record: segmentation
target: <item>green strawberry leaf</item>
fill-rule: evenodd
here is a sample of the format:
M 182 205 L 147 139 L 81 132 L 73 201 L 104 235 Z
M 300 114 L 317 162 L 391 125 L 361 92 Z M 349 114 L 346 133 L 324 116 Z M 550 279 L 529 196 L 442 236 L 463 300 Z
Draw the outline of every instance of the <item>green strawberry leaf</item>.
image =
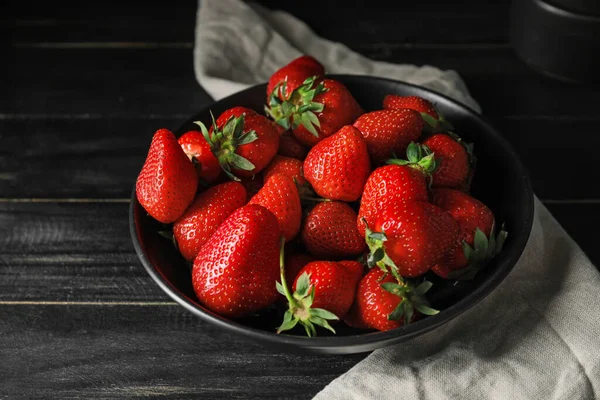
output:
M 312 123 L 310 117 L 307 116 L 310 115 L 306 113 L 302 113 L 300 118 L 301 122 L 305 129 L 309 131 L 313 136 L 318 137 L 319 137 L 319 135 L 315 127 Z M 313 112 L 308 112 L 311 113 Z
M 368 235 L 370 239 L 377 241 L 387 241 L 387 237 L 386 237 L 385 233 L 381 232 L 372 232 Z
M 315 316 L 328 320 L 335 320 L 339 318 L 336 315 L 331 312 L 327 310 L 318 308 L 313 308 L 315 309 L 311 309 L 313 316 Z
M 406 156 L 409 163 L 417 163 L 419 160 L 419 147 L 415 142 L 411 142 L 408 146 L 406 152 Z
M 403 301 L 403 307 L 405 320 L 404 324 L 409 324 L 411 321 L 414 313 L 414 309 L 412 305 L 407 301 Z
M 417 303 L 416 305 L 415 303 L 415 308 L 421 313 L 425 315 L 429 315 L 429 316 L 438 314 L 440 310 L 436 310 L 427 306 L 426 305 Z
M 308 120 L 315 126 L 320 127 L 320 122 L 318 118 L 314 112 L 307 112 L 305 115 Z M 311 103 L 314 104 L 319 104 L 321 107 L 322 105 L 323 104 L 316 103 Z
M 231 153 L 230 156 L 230 160 L 231 164 L 239 169 L 246 170 L 250 171 L 254 169 L 255 167 L 256 166 L 245 158 L 235 153 Z
M 276 283 L 276 288 L 278 292 L 279 293 L 285 296 L 285 292 L 283 287 L 281 283 L 278 280 Z
M 474 245 L 475 251 L 479 251 L 484 254 L 487 254 L 488 248 L 488 239 L 484 232 L 478 227 L 475 229 L 474 238 Z
M 424 281 L 416 287 L 414 291 L 415 294 L 421 296 L 428 292 L 433 285 L 433 283 L 428 281 Z
M 403 299 L 394 310 L 393 312 L 388 315 L 388 320 L 398 320 L 404 315 L 405 311 L 405 303 Z
M 424 121 L 428 125 L 432 128 L 437 128 L 439 124 L 439 121 L 427 113 L 423 112 L 420 113 Z
M 314 324 L 322 327 L 329 330 L 330 331 L 335 334 L 336 333 L 334 329 L 331 326 L 326 319 L 314 315 L 309 318 L 310 322 Z
M 239 146 L 251 143 L 257 140 L 258 140 L 258 136 L 256 132 L 254 130 L 250 130 L 244 134 L 242 134 L 236 142 L 236 145 Z
M 295 317 L 291 310 L 287 310 L 284 315 L 284 318 L 282 324 L 278 327 L 277 332 L 278 333 L 288 330 L 292 329 L 296 326 L 299 321 L 299 318 Z
M 296 298 L 302 299 L 303 298 L 307 296 L 309 288 L 309 276 L 307 273 L 303 273 L 300 277 L 298 277 L 296 285 L 296 292 L 295 296 L 297 296 Z

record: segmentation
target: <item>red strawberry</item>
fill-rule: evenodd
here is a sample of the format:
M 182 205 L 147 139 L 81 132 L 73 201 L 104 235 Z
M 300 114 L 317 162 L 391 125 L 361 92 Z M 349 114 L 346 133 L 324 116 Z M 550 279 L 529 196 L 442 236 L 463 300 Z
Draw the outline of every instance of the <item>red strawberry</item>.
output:
M 136 181 L 136 195 L 139 202 L 149 215 L 158 221 L 166 224 L 171 223 L 181 216 L 193 200 L 197 192 L 199 179 L 193 164 L 178 143 L 174 134 L 169 129 L 158 129 L 153 136 L 146 159 Z
M 465 183 L 469 174 L 470 165 L 467 150 L 464 145 L 460 143 L 448 134 L 438 133 L 428 138 L 423 142 L 434 154 L 436 161 L 437 167 L 432 176 L 431 187 L 446 187 L 457 188 Z
M 448 278 L 452 271 L 460 270 L 470 265 L 474 267 L 472 272 L 476 272 L 481 265 L 495 256 L 502 248 L 507 233 L 503 229 L 496 235 L 493 231 L 495 218 L 492 211 L 481 201 L 459 190 L 447 188 L 437 188 L 432 191 L 434 204 L 449 213 L 458 223 L 460 234 L 452 247 L 432 270 L 441 277 Z M 458 276 L 467 271 L 461 271 Z
M 375 220 L 374 226 L 366 229 L 365 237 L 371 251 L 368 261 L 370 266 L 377 265 L 383 268 L 389 267 L 392 272 L 396 271 L 403 277 L 416 277 L 425 273 L 441 259 L 455 243 L 459 235 L 459 228 L 457 223 L 450 214 L 430 203 L 422 201 L 409 200 L 390 204 L 382 210 Z
M 306 79 L 313 76 L 320 77 L 325 74 L 325 70 L 322 64 L 312 56 L 307 55 L 303 55 L 291 61 L 274 72 L 269 79 L 267 87 L 267 102 L 272 94 L 279 97 L 283 100 L 289 96 L 293 91 L 303 84 Z M 274 92 L 276 85 L 279 90 L 286 88 L 281 92 Z
M 421 314 L 428 315 L 436 315 L 438 311 L 430 308 L 424 294 L 431 288 L 431 283 L 426 281 L 415 287 L 410 283 L 397 281 L 392 274 L 387 274 L 379 268 L 372 268 L 360 281 L 356 291 L 355 300 L 352 307 L 344 319 L 348 325 L 359 328 L 368 328 L 383 331 L 391 330 L 412 322 Z
M 265 169 L 263 172 L 264 180 L 266 181 L 273 175 L 277 173 L 283 174 L 291 178 L 301 186 L 307 183 L 302 174 L 302 161 L 297 159 L 278 155 L 276 155 L 271 162 Z
M 231 181 L 222 183 L 207 189 L 198 195 L 182 216 L 175 221 L 173 225 L 173 234 L 179 250 L 183 257 L 190 261 L 194 260 L 201 247 L 209 238 L 224 220 L 234 211 L 238 208 L 246 204 L 247 200 L 246 190 L 240 183 Z
M 294 181 L 289 177 L 282 174 L 274 174 L 267 180 L 257 194 L 250 199 L 249 204 L 258 204 L 263 206 L 273 213 L 277 218 L 279 222 L 281 232 L 287 241 L 291 240 L 298 234 L 301 225 L 302 211 L 297 187 Z
M 298 159 L 299 160 L 304 160 L 309 150 L 297 140 L 293 135 L 289 134 L 282 134 L 280 137 L 280 143 L 278 153 L 280 155 Z
M 276 216 L 261 205 L 251 204 L 238 208 L 221 224 L 200 250 L 194 262 L 192 273 L 192 282 L 195 293 L 200 303 L 212 311 L 223 316 L 235 318 L 247 316 L 273 304 L 278 297 L 275 284 L 279 276 L 280 231 Z
M 359 233 L 356 225 L 357 213 L 346 203 L 335 201 L 319 202 L 315 207 L 311 209 L 305 218 L 301 234 L 301 238 L 308 251 L 316 257 L 327 259 L 334 259 L 355 257 L 366 251 L 367 247 L 363 236 Z
M 285 260 L 285 273 L 286 281 L 293 283 L 298 275 L 301 269 L 310 262 L 317 260 L 314 257 L 307 253 L 294 253 L 286 255 Z
M 384 97 L 383 106 L 386 109 L 411 109 L 426 114 L 432 118 L 437 120 L 439 116 L 434 106 L 430 101 L 418 96 L 404 96 L 389 94 Z
M 364 236 L 365 232 L 365 221 L 372 229 L 376 218 L 387 205 L 408 200 L 416 200 L 429 201 L 427 178 L 431 170 L 435 169 L 434 155 L 430 154 L 423 156 L 422 147 L 412 143 L 407 149 L 407 161 L 401 160 L 389 160 L 390 165 L 378 167 L 370 174 L 364 187 L 358 214 L 357 224 L 360 234 Z
M 332 79 L 325 79 L 319 82 L 309 78 L 286 99 L 282 99 L 272 95 L 265 110 L 270 117 L 286 129 L 291 129 L 294 135 L 299 142 L 309 147 L 334 134 L 344 126 L 352 124 L 364 111 L 344 84 Z
M 338 320 L 344 317 L 354 302 L 356 288 L 362 276 L 363 265 L 355 261 L 334 262 L 330 261 L 313 261 L 303 267 L 293 284 L 293 296 L 286 283 L 278 285 L 278 289 L 288 300 L 289 307 L 284 316 L 284 320 L 277 333 L 291 329 L 299 323 L 304 326 L 308 336 L 316 336 L 315 325 L 319 325 L 335 333 L 335 331 L 326 320 Z
M 367 144 L 372 163 L 378 166 L 395 154 L 405 154 L 407 148 L 410 143 L 418 140 L 421 135 L 423 128 L 423 121 L 419 113 L 410 109 L 387 109 L 385 110 L 378 110 L 362 114 L 353 124 L 363 135 Z
M 419 112 L 430 130 L 437 131 L 443 130 L 446 128 L 452 129 L 451 124 L 436 110 L 434 105 L 430 101 L 418 96 L 407 96 L 391 95 L 391 94 L 384 97 L 383 104 L 384 109 L 403 109 L 408 108 Z
M 350 125 L 346 125 L 333 135 L 321 141 L 310 150 L 304 162 L 303 169 L 305 177 L 318 195 L 324 198 L 351 202 L 356 200 L 361 196 L 364 185 L 370 172 L 370 162 L 366 143 L 360 131 Z
M 240 180 L 239 177 L 251 177 L 264 169 L 269 163 L 278 150 L 280 136 L 272 121 L 250 109 L 238 106 L 227 110 L 220 115 L 215 122 L 214 118 L 210 130 L 200 121 L 196 122 L 210 146 L 211 150 L 216 157 L 227 176 L 234 180 Z
M 209 184 L 212 184 L 222 179 L 223 175 L 223 171 L 217 159 L 212 152 L 210 146 L 200 131 L 191 130 L 183 134 L 178 140 L 178 142 L 188 157 L 195 165 L 199 175 L 200 179 Z

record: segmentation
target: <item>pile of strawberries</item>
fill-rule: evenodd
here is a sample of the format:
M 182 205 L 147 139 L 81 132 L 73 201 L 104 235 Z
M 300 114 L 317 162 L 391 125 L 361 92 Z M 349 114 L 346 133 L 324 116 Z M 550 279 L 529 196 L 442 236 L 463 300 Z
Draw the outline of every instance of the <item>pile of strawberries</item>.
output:
M 389 94 L 382 99 L 382 108 L 366 112 L 342 83 L 325 75 L 324 67 L 311 56 L 301 56 L 274 72 L 268 83 L 264 110 L 257 111 L 241 106 L 228 109 L 210 121 L 196 121 L 197 128 L 177 138 L 169 129 L 157 129 L 135 187 L 138 201 L 150 216 L 169 228 L 179 253 L 189 262 L 194 290 L 200 303 L 213 312 L 232 319 L 250 316 L 274 307 L 283 314 L 278 333 L 301 325 L 309 336 L 316 335 L 319 326 L 335 333 L 334 325 L 342 323 L 361 329 L 385 331 L 440 312 L 432 308 L 425 295 L 433 284 L 426 278 L 433 273 L 445 279 L 468 279 L 500 251 L 507 233 L 502 228 L 496 232 L 494 215 L 487 206 L 470 195 L 470 183 L 476 168 L 472 148 L 455 133 L 451 125 L 426 98 Z

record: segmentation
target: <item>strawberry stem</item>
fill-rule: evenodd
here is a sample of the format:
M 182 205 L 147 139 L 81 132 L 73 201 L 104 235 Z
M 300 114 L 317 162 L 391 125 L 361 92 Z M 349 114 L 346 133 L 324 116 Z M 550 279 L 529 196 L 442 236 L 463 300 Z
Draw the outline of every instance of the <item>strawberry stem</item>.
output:
M 291 292 L 288 286 L 287 282 L 285 278 L 285 259 L 284 250 L 286 241 L 284 235 L 280 239 L 280 260 L 279 258 L 280 266 L 280 278 L 281 282 L 277 282 L 277 287 L 278 291 L 284 295 L 288 301 L 289 304 L 294 306 L 298 306 L 298 305 Z
M 213 131 L 211 137 L 206 126 L 200 121 L 193 122 L 199 126 L 201 131 L 211 150 L 217 159 L 222 169 L 229 178 L 235 181 L 242 181 L 232 173 L 232 167 L 243 170 L 252 170 L 256 167 L 250 161 L 236 153 L 237 147 L 257 141 L 258 137 L 257 133 L 253 129 L 244 133 L 244 125 L 245 121 L 243 113 L 237 117 L 232 115 L 220 129 L 217 125 L 214 116 L 210 111 Z
M 328 320 L 340 320 L 337 316 L 329 311 L 319 308 L 311 308 L 315 294 L 315 287 L 310 282 L 310 278 L 308 274 L 304 273 L 299 277 L 296 283 L 296 291 L 292 294 L 286 281 L 285 276 L 284 248 L 285 244 L 285 237 L 280 238 L 280 276 L 281 282 L 276 282 L 277 291 L 281 294 L 285 296 L 288 301 L 289 309 L 285 312 L 282 323 L 277 330 L 278 334 L 284 331 L 292 329 L 299 323 L 304 327 L 308 336 L 312 337 L 317 335 L 315 324 L 329 330 L 335 334 L 335 330 L 329 325 Z
M 315 137 L 319 137 L 316 127 L 320 128 L 320 122 L 316 114 L 322 112 L 324 108 L 324 104 L 313 101 L 316 96 L 327 91 L 322 81 L 314 86 L 317 76 L 313 76 L 308 78 L 286 98 L 284 97 L 287 90 L 287 79 L 277 84 L 272 92 L 269 96 L 269 104 L 265 108 L 265 112 L 269 116 L 278 124 L 286 129 L 295 129 L 301 125 Z

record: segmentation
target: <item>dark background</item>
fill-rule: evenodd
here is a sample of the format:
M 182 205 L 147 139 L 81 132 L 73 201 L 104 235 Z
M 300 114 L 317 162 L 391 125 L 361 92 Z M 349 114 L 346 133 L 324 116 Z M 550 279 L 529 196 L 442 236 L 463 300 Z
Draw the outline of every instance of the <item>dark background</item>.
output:
M 135 256 L 128 232 L 128 200 L 154 131 L 160 127 L 173 128 L 211 101 L 194 78 L 192 59 L 196 1 L 186 1 L 154 4 L 125 0 L 87 3 L 6 1 L 0 10 L 1 61 L 0 100 L 0 399 L 41 397 L 70 398 L 150 397 L 155 396 L 217 398 L 308 398 L 365 356 L 305 357 L 275 353 L 212 328 L 170 301 L 148 276 Z M 516 58 L 508 38 L 509 1 L 498 2 L 429 0 L 416 2 L 390 2 L 392 9 L 377 1 L 349 2 L 261 2 L 269 6 L 285 8 L 308 23 L 320 36 L 339 41 L 373 59 L 402 63 L 427 64 L 458 71 L 486 114 L 516 148 L 530 173 L 536 193 L 595 263 L 600 263 L 600 252 L 595 231 L 600 222 L 600 170 L 595 159 L 600 142 L 598 89 L 556 81 L 537 74 Z

